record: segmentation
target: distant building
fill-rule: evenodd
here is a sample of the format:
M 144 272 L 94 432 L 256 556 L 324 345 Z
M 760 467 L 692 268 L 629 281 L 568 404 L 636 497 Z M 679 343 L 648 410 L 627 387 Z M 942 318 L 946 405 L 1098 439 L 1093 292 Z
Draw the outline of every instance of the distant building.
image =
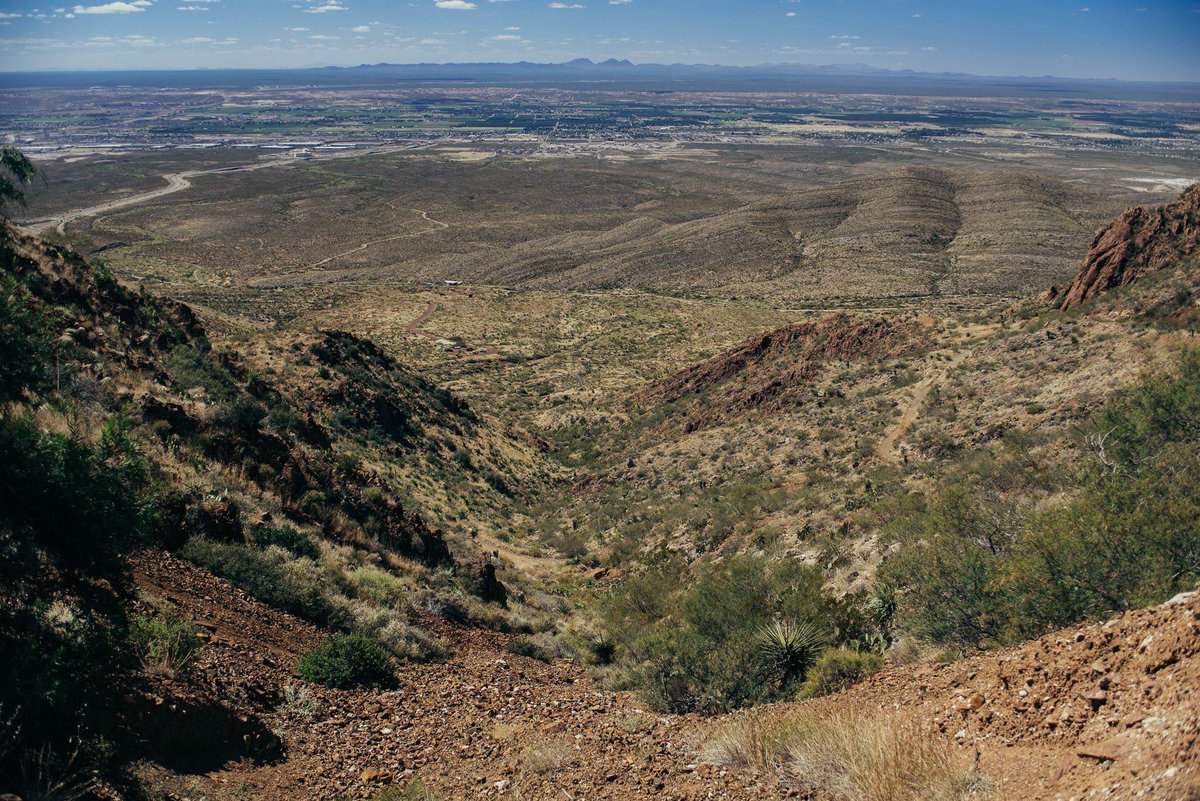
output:
M 459 286 L 463 284 L 462 280 L 445 279 L 442 283 L 446 286 Z

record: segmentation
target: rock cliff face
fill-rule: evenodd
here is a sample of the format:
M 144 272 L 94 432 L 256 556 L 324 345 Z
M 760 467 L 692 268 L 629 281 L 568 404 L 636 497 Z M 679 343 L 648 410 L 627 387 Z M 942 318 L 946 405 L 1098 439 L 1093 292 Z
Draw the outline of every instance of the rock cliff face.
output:
M 1113 288 L 1131 284 L 1143 276 L 1196 253 L 1200 245 L 1200 183 L 1185 191 L 1176 202 L 1154 209 L 1136 207 L 1128 209 L 1097 234 L 1078 273 L 1062 298 L 1060 309 L 1065 311 Z

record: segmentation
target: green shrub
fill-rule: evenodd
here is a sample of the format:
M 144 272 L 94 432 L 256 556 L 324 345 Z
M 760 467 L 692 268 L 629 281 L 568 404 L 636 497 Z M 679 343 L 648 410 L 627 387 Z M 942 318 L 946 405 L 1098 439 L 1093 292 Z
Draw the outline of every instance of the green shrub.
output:
M 181 555 L 231 582 L 265 603 L 327 627 L 347 629 L 352 619 L 344 603 L 339 603 L 340 597 L 336 583 L 319 565 L 307 559 L 294 558 L 280 549 L 261 550 L 250 545 L 232 544 L 192 537 L 181 551 Z
M 898 588 L 898 618 L 913 633 L 958 650 L 1026 637 L 1130 608 L 1158 603 L 1200 581 L 1200 446 L 1200 350 L 1184 353 L 1175 369 L 1150 375 L 1112 400 L 1091 424 L 1080 445 L 1084 458 L 1071 501 L 1034 515 L 1020 499 L 1030 472 L 1018 459 L 974 461 L 930 503 L 899 515 L 889 527 L 901 545 L 900 553 L 886 562 L 881 574 Z
M 865 617 L 856 607 L 856 600 L 837 600 L 824 592 L 822 571 L 795 561 L 780 562 L 758 557 L 738 557 L 702 569 L 686 583 L 653 573 L 630 580 L 605 603 L 605 629 L 621 658 L 623 672 L 655 708 L 666 711 L 714 713 L 789 696 L 814 657 L 818 639 L 810 627 L 794 623 L 771 624 L 777 620 L 818 621 L 827 638 L 836 643 L 862 637 Z
M 166 606 L 153 616 L 139 615 L 132 619 L 130 633 L 130 640 L 141 661 L 143 668 L 151 672 L 172 676 L 183 674 L 192 664 L 199 649 L 200 643 L 195 626 L 173 607 Z
M 333 634 L 323 644 L 310 650 L 303 655 L 298 664 L 299 673 L 303 679 L 330 687 L 344 689 L 359 686 L 383 688 L 396 686 L 396 679 L 389 655 L 386 650 L 371 638 L 362 634 Z
M 19 398 L 26 389 L 35 389 L 42 386 L 46 377 L 45 362 L 53 354 L 53 345 L 49 337 L 49 324 L 44 315 L 29 303 L 25 291 L 8 274 L 0 275 L 0 365 L 4 366 L 0 373 L 0 402 Z
M 108 760 L 103 744 L 119 725 L 111 699 L 114 678 L 130 671 L 135 662 L 128 643 L 122 602 L 131 586 L 124 557 L 148 528 L 149 500 L 136 465 L 113 465 L 103 459 L 98 449 L 71 438 L 42 432 L 30 419 L 0 419 L 0 574 L 0 717 L 21 731 L 21 741 L 8 749 L 0 748 L 0 776 L 20 774 L 22 759 L 73 753 L 70 738 L 80 732 L 86 745 L 79 762 L 90 769 Z
M 796 622 L 785 619 L 775 620 L 760 628 L 758 635 L 758 648 L 766 671 L 776 676 L 780 687 L 785 687 L 797 680 L 802 682 L 822 651 L 824 637 L 818 628 L 807 622 Z
M 882 655 L 868 651 L 858 651 L 844 648 L 826 650 L 817 660 L 800 690 L 798 698 L 812 698 L 840 692 L 848 688 L 879 671 L 883 667 L 884 660 Z
M 271 525 L 262 525 L 252 531 L 251 537 L 255 545 L 261 547 L 278 546 L 298 556 L 315 560 L 319 557 L 320 552 L 316 545 L 305 535 L 293 527 L 285 524 L 277 526 Z

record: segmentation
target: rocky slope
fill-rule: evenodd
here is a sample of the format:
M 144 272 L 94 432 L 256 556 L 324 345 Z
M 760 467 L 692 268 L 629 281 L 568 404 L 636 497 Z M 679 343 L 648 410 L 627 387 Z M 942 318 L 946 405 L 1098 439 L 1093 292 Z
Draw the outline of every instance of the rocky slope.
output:
M 923 326 L 915 317 L 907 316 L 892 319 L 840 314 L 783 327 L 752 338 L 741 345 L 693 367 L 686 368 L 638 392 L 637 399 L 644 404 L 666 404 L 689 400 L 693 401 L 688 412 L 688 430 L 694 430 L 728 413 L 762 409 L 777 410 L 815 396 L 817 381 L 829 367 L 894 355 L 913 345 L 913 337 Z
M 1061 310 L 1066 311 L 1113 288 L 1126 286 L 1167 266 L 1175 265 L 1193 255 L 1200 246 L 1200 185 L 1194 185 L 1183 193 L 1177 201 L 1155 209 L 1136 207 L 1128 209 L 1097 234 L 1074 280 L 1065 290 L 1060 305 Z
M 773 798 L 791 795 L 786 780 L 770 772 L 755 774 L 703 763 L 706 742 L 730 724 L 757 716 L 785 716 L 811 708 L 870 707 L 911 716 L 956 745 L 965 771 L 976 764 L 983 798 L 1007 798 L 1019 789 L 1026 798 L 1194 798 L 1200 791 L 1200 715 L 1193 693 L 1200 680 L 1200 600 L 1195 595 L 1100 623 L 1051 634 L 1037 641 L 948 664 L 925 662 L 893 667 L 846 693 L 816 702 L 748 711 L 717 720 L 654 714 L 630 694 L 598 691 L 578 665 L 568 662 L 545 663 L 507 652 L 509 636 L 431 622 L 454 647 L 454 655 L 443 664 L 402 666 L 399 688 L 388 692 L 332 690 L 306 684 L 294 676 L 298 655 L 322 637 L 319 629 L 254 601 L 202 569 L 153 551 L 134 562 L 141 591 L 170 600 L 205 629 L 205 644 L 192 676 L 162 687 L 171 713 L 185 716 L 206 703 L 224 705 L 248 731 L 277 732 L 281 739 L 265 752 L 229 740 L 191 744 L 200 769 L 164 760 L 141 768 L 153 788 L 190 788 L 163 797 L 189 798 L 324 799 L 363 798 L 417 779 L 449 798 L 557 799 L 562 798 Z

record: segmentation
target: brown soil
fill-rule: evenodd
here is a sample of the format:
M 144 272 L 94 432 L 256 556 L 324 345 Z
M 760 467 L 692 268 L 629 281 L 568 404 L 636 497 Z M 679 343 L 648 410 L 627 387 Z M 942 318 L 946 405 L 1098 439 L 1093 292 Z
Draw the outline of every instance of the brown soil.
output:
M 205 629 L 206 646 L 186 685 L 233 703 L 246 719 L 255 718 L 282 738 L 286 758 L 270 761 L 244 759 L 206 773 L 187 776 L 146 768 L 159 786 L 187 787 L 210 798 L 309 799 L 361 798 L 415 776 L 452 798 L 582 799 L 587 798 L 774 798 L 788 794 L 774 776 L 728 771 L 695 762 L 705 735 L 724 720 L 653 714 L 631 694 L 598 691 L 580 665 L 563 661 L 547 664 L 507 652 L 510 635 L 457 627 L 430 615 L 419 621 L 450 644 L 452 655 L 443 663 L 400 665 L 398 689 L 387 691 L 341 691 L 309 686 L 320 711 L 306 718 L 280 701 L 283 685 L 303 685 L 294 672 L 299 655 L 324 637 L 320 629 L 262 605 L 199 568 L 159 552 L 146 552 L 135 561 L 136 580 L 144 593 L 170 600 Z M 1059 632 L 1029 643 L 948 664 L 924 663 L 894 667 L 846 693 L 818 703 L 868 705 L 918 716 L 962 747 L 965 763 L 977 756 L 986 798 L 1200 798 L 1200 723 L 1194 694 L 1200 683 L 1200 598 L 1192 595 L 1160 607 L 1128 613 L 1111 621 Z

